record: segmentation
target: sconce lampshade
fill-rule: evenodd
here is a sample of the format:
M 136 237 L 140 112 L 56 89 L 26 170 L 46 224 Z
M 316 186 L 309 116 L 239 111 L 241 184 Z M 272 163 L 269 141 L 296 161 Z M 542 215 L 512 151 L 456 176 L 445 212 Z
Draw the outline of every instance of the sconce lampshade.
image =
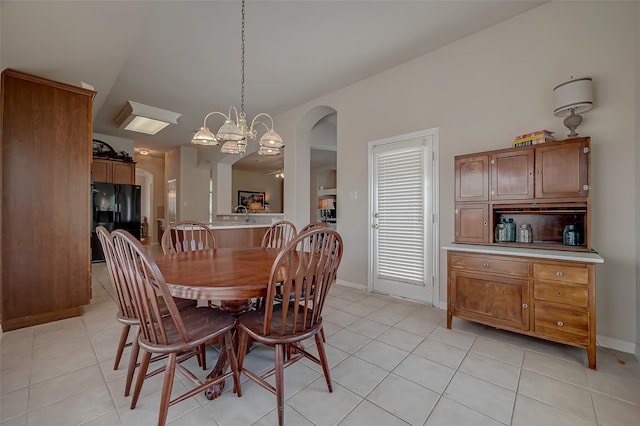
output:
M 592 78 L 586 77 L 587 78 L 572 79 L 557 86 L 553 89 L 554 97 L 554 115 L 560 117 L 568 117 L 564 120 L 564 124 L 570 131 L 569 137 L 575 137 L 579 134 L 574 130 L 582 123 L 582 118 L 579 114 L 589 111 L 593 106 L 593 101 Z
M 259 202 L 251 202 L 253 203 L 249 203 L 249 210 L 254 211 L 261 210 L 262 208 L 262 204 Z

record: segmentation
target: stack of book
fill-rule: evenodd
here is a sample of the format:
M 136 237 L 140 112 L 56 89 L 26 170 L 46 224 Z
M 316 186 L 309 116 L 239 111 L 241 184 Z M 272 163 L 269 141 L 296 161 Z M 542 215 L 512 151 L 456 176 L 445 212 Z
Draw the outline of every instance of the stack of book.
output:
M 534 132 L 528 133 L 515 137 L 512 146 L 517 147 L 533 145 L 547 142 L 554 141 L 555 139 L 550 131 L 546 130 L 540 130 Z

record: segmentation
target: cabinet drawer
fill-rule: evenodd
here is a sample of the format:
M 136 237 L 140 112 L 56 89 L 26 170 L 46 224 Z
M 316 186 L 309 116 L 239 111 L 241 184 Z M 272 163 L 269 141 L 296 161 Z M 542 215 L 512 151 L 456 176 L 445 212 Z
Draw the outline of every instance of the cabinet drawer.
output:
M 581 285 L 563 283 L 538 282 L 534 282 L 534 299 L 555 302 L 575 306 L 584 307 L 588 307 L 588 287 Z
M 581 284 L 588 284 L 589 280 L 589 272 L 587 266 L 572 266 L 561 264 L 550 264 L 534 263 L 533 268 L 533 278 L 538 279 L 566 282 L 571 282 Z
M 463 269 L 469 271 L 475 271 L 496 274 L 503 274 L 513 276 L 517 276 L 528 277 L 529 263 L 526 261 L 521 261 L 501 258 L 497 258 L 490 256 L 470 256 L 451 254 L 450 259 L 450 268 Z
M 534 329 L 535 333 L 564 341 L 580 344 L 589 344 L 589 313 L 585 311 L 580 311 L 561 308 L 544 303 L 539 302 L 535 304 L 534 315 Z

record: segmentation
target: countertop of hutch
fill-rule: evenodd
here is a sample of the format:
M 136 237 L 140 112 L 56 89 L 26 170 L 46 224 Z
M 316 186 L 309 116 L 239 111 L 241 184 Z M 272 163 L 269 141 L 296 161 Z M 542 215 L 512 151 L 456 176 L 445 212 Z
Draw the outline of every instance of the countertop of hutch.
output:
M 497 255 L 516 256 L 523 256 L 532 258 L 551 259 L 569 261 L 574 261 L 592 263 L 604 263 L 604 259 L 595 251 L 587 252 L 542 249 L 515 247 L 495 246 L 468 244 L 453 243 L 442 247 L 443 250 L 476 253 L 493 254 Z

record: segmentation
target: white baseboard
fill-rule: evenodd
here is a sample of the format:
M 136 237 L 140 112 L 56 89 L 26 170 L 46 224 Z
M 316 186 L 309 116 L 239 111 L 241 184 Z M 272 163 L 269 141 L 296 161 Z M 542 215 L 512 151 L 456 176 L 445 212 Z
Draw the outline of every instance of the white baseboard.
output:
M 640 359 L 639 354 L 639 348 L 636 343 L 622 340 L 600 335 L 597 335 L 596 338 L 597 344 L 603 347 L 612 349 L 617 350 L 623 352 L 634 354 L 636 358 Z
M 351 282 L 339 279 L 337 279 L 336 282 L 337 285 L 353 288 L 360 290 L 367 290 L 367 287 L 364 285 L 359 283 Z

